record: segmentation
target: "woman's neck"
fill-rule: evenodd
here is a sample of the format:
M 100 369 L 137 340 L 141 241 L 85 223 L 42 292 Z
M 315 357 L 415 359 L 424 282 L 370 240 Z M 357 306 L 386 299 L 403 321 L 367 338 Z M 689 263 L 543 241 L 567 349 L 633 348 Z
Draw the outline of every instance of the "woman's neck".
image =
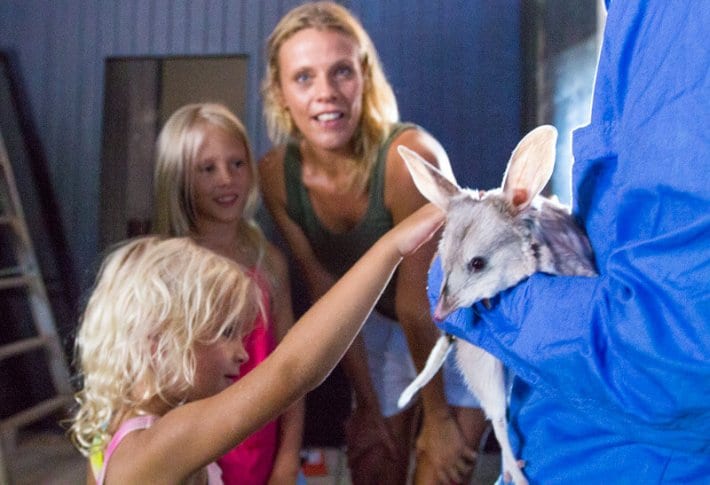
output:
M 315 169 L 329 173 L 334 174 L 350 171 L 352 167 L 358 165 L 358 160 L 352 147 L 348 146 L 332 150 L 319 148 L 309 143 L 305 140 L 302 140 L 299 147 L 303 161 Z
M 352 150 L 324 150 L 316 148 L 304 141 L 300 145 L 302 172 L 305 184 L 311 188 L 337 194 L 343 194 L 351 191 L 354 187 L 353 180 L 356 176 L 358 163 Z

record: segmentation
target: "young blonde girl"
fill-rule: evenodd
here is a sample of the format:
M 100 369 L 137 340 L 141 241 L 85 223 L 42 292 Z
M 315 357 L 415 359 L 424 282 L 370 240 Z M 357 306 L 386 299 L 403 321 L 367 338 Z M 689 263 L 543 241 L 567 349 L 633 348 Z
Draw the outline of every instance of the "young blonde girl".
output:
M 295 325 L 272 354 L 247 375 L 231 383 L 248 357 L 242 342 L 259 311 L 260 289 L 242 266 L 196 244 L 191 238 L 144 237 L 128 242 L 112 252 L 104 262 L 82 318 L 77 340 L 77 359 L 84 385 L 77 395 L 79 406 L 69 431 L 75 443 L 85 456 L 104 456 L 96 479 L 89 472 L 86 483 L 220 483 L 219 474 L 212 462 L 282 412 L 322 381 L 347 349 L 402 257 L 415 251 L 443 223 L 443 213 L 428 205 L 388 232 Z
M 244 375 L 266 358 L 292 325 L 293 320 L 287 263 L 280 251 L 267 241 L 255 220 L 258 198 L 257 170 L 244 126 L 232 112 L 221 104 L 201 103 L 183 106 L 168 119 L 158 138 L 156 149 L 157 159 L 155 170 L 156 228 L 158 233 L 170 236 L 189 236 L 202 245 L 244 266 L 259 285 L 263 293 L 264 318 L 257 321 L 245 344 L 251 360 L 242 368 Z M 300 468 L 299 453 L 302 439 L 304 407 L 302 402 L 298 402 L 278 419 L 269 423 L 219 460 L 225 484 L 245 484 L 261 485 L 295 482 Z

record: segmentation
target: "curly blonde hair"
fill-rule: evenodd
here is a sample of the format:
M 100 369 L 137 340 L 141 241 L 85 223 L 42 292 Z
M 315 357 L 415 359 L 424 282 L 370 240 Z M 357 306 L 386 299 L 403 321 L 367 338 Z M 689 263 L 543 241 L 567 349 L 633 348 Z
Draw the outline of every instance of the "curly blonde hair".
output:
M 128 241 L 112 251 L 103 262 L 92 293 L 84 310 L 76 343 L 76 358 L 83 385 L 75 397 L 79 407 L 71 421 L 69 433 L 77 448 L 86 456 L 105 447 L 116 420 L 129 413 L 146 413 L 145 406 L 157 397 L 171 407 L 185 403 L 195 378 L 195 360 L 194 347 L 196 343 L 210 344 L 229 332 L 243 335 L 262 309 L 260 290 L 240 265 L 199 246 L 189 238 L 166 238 L 149 236 Z
M 300 31 L 311 28 L 319 30 L 334 30 L 353 38 L 360 49 L 359 53 L 364 81 L 362 106 L 363 110 L 359 127 L 355 135 L 355 154 L 359 162 L 357 182 L 364 184 L 376 160 L 379 148 L 389 133 L 393 123 L 400 121 L 397 103 L 394 93 L 385 75 L 374 44 L 361 24 L 350 11 L 338 4 L 330 1 L 307 2 L 291 10 L 279 21 L 267 41 L 266 61 L 266 72 L 261 88 L 264 107 L 264 115 L 269 135 L 275 144 L 285 143 L 290 137 L 299 138 L 300 134 L 289 113 L 280 101 L 281 86 L 278 58 L 280 49 L 287 40 Z

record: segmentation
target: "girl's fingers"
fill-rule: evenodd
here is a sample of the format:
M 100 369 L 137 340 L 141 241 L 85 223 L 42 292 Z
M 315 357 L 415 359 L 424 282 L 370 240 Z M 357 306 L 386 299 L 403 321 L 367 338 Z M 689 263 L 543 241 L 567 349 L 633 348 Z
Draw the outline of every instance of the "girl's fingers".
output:
M 420 246 L 431 238 L 434 233 L 445 221 L 445 216 L 444 212 L 433 204 L 426 204 L 401 222 L 396 227 L 396 231 L 400 234 L 398 247 L 401 255 L 405 256 L 416 251 Z

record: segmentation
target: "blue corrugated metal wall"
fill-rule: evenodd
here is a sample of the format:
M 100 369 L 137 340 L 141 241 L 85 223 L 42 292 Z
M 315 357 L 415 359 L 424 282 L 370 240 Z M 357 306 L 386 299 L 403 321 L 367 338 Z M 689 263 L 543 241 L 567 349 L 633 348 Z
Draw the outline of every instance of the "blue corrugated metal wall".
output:
M 13 54 L 29 107 L 49 164 L 50 177 L 61 208 L 61 218 L 77 273 L 84 279 L 97 256 L 104 61 L 106 57 L 156 55 L 247 54 L 250 59 L 246 123 L 258 154 L 270 146 L 261 119 L 258 85 L 263 71 L 263 42 L 281 14 L 301 1 L 285 0 L 5 0 L 0 3 L 0 48 Z M 397 94 L 403 119 L 420 123 L 440 139 L 450 156 L 460 183 L 486 188 L 497 184 L 508 156 L 519 137 L 520 93 L 519 1 L 512 0 L 460 0 L 391 2 L 378 0 L 355 0 L 342 2 L 358 15 L 373 38 Z

